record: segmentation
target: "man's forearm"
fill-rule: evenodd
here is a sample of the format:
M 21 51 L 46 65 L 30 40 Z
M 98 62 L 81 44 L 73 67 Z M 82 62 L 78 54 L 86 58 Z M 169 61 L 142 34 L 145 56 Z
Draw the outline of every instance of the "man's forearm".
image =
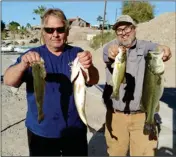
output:
M 97 68 L 92 65 L 88 70 L 89 71 L 89 75 L 90 79 L 89 82 L 86 82 L 87 84 L 92 85 L 97 84 L 99 80 L 99 73 L 97 69 Z
M 17 64 L 17 65 L 12 66 L 7 69 L 4 75 L 3 80 L 4 84 L 15 87 L 19 87 L 21 83 L 21 80 L 23 76 L 25 70 L 22 66 L 21 64 Z

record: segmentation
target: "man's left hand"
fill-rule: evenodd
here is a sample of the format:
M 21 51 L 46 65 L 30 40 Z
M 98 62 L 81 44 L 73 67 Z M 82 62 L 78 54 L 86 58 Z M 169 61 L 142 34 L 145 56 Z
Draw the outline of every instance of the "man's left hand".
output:
M 163 49 L 164 52 L 163 57 L 164 58 L 162 58 L 164 62 L 168 61 L 172 56 L 170 48 L 166 46 L 162 45 L 159 46 Z
M 79 59 L 79 61 L 84 68 L 87 69 L 92 66 L 92 56 L 90 52 L 88 51 L 84 51 L 82 52 L 77 54 L 77 56 Z

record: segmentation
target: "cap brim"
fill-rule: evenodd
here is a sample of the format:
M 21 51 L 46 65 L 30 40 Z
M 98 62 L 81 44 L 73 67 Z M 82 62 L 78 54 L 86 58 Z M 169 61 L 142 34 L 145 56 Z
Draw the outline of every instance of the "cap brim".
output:
M 116 30 L 116 28 L 120 25 L 128 24 L 132 24 L 133 26 L 137 26 L 133 24 L 133 23 L 125 21 L 118 21 L 120 22 L 116 22 L 113 26 L 112 29 L 115 30 Z

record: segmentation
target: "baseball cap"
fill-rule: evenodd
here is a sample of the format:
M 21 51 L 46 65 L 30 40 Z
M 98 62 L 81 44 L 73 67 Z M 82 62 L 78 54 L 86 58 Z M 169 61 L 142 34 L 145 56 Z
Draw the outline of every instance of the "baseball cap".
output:
M 115 30 L 120 23 L 125 22 L 130 23 L 135 26 L 136 26 L 136 24 L 134 20 L 128 15 L 121 15 L 117 20 L 115 24 L 113 26 L 113 30 Z

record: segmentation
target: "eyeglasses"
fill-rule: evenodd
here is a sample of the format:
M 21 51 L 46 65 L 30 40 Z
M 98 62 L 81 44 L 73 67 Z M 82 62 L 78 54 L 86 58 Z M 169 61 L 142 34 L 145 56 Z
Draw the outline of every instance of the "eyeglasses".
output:
M 133 26 L 131 24 L 130 26 L 126 26 L 124 29 L 120 29 L 120 28 L 116 30 L 117 34 L 119 35 L 123 34 L 123 30 L 125 33 L 130 33 L 132 30 Z
M 57 33 L 65 33 L 65 27 L 49 28 L 51 27 L 44 27 L 44 31 L 49 34 L 53 34 L 56 30 Z

